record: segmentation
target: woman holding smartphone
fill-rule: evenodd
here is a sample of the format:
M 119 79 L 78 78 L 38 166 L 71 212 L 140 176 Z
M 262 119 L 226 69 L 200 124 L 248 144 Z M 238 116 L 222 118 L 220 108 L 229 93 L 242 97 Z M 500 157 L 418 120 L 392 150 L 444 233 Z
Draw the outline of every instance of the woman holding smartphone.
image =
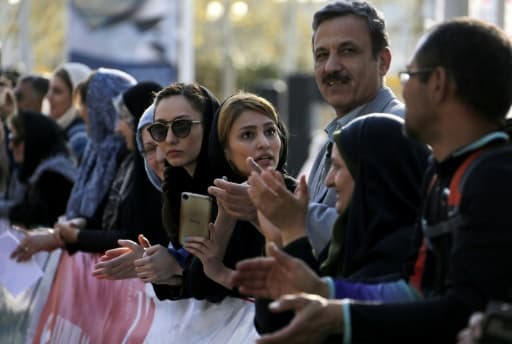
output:
M 275 109 L 267 100 L 254 94 L 241 92 L 230 97 L 221 106 L 214 120 L 214 126 L 210 139 L 210 167 L 215 175 L 221 176 L 233 183 L 245 184 L 253 168 L 248 162 L 249 158 L 262 168 L 270 168 L 286 173 L 284 169 L 287 150 L 287 135 Z M 215 225 L 210 225 L 210 237 L 189 237 L 185 247 L 198 258 L 192 268 L 196 270 L 203 268 L 209 279 L 193 280 L 191 289 L 194 297 L 201 298 L 205 297 L 241 296 L 231 287 L 230 276 L 237 262 L 243 259 L 262 255 L 266 237 L 258 230 L 259 226 L 256 222 L 234 217 L 226 211 L 222 198 L 217 198 L 218 212 Z M 295 179 L 286 176 L 287 187 L 292 191 L 295 187 Z M 241 199 L 240 202 L 247 202 L 252 206 L 249 197 L 245 200 Z M 197 273 L 195 277 L 202 276 Z
M 162 216 L 163 223 L 171 243 L 171 247 L 168 253 L 173 256 L 175 262 L 179 263 L 178 268 L 174 265 L 162 275 L 161 262 L 170 256 L 161 255 L 163 248 L 156 245 L 146 249 L 146 256 L 135 261 L 137 276 L 147 282 L 152 282 L 156 294 L 159 299 L 177 299 L 189 297 L 183 282 L 191 258 L 186 250 L 182 249 L 179 239 L 179 234 L 181 199 L 182 193 L 187 192 L 206 195 L 208 186 L 213 178 L 209 172 L 207 157 L 207 144 L 213 116 L 219 105 L 218 101 L 212 93 L 204 87 L 197 84 L 173 83 L 162 90 L 157 94 L 154 103 L 154 113 L 153 124 L 149 125 L 147 129 L 152 138 L 158 145 L 166 160 L 162 188 L 163 197 Z M 157 253 L 160 261 L 156 264 L 154 259 Z

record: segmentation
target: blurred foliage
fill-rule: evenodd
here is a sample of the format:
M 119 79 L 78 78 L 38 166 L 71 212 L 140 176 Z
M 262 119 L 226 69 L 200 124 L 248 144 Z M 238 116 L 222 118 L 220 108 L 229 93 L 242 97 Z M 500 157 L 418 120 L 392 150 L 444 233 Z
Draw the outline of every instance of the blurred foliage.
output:
M 67 23 L 66 11 L 66 0 L 31 0 L 32 7 L 30 15 L 31 17 L 31 35 L 34 70 L 40 72 L 50 72 L 65 59 L 65 43 Z
M 310 45 L 311 35 L 311 18 L 313 13 L 322 4 L 306 3 L 299 4 L 296 0 L 287 2 L 271 0 L 245 0 L 248 6 L 247 14 L 238 20 L 231 20 L 230 45 L 230 53 L 236 73 L 236 87 L 240 89 L 247 89 L 258 80 L 269 78 L 284 77 L 283 72 L 280 67 L 287 49 L 291 49 L 296 58 L 293 62 L 297 71 L 312 71 L 312 65 Z M 223 69 L 223 49 L 227 47 L 223 39 L 226 34 L 223 30 L 221 18 L 211 22 L 207 18 L 207 6 L 210 0 L 195 0 L 196 7 L 195 12 L 196 26 L 195 31 L 196 77 L 197 81 L 206 85 L 216 92 L 220 92 Z M 295 34 L 296 40 L 288 43 L 285 27 L 287 12 L 295 9 Z
M 3 44 L 2 56 L 10 55 L 11 59 L 18 62 L 10 63 L 5 67 L 18 69 L 21 73 L 28 72 L 26 67 L 21 62 L 21 41 L 22 29 L 21 25 L 26 25 L 25 30 L 28 26 L 28 45 L 32 59 L 32 70 L 41 73 L 45 73 L 49 72 L 65 58 L 65 45 L 66 25 L 65 8 L 66 0 L 33 0 L 29 2 L 30 10 L 28 14 L 29 20 L 25 23 L 20 23 L 19 17 L 21 13 L 21 1 L 16 5 L 10 5 L 4 0 L 0 0 L 0 15 L 6 24 L 0 27 L 0 40 Z M 12 51 L 4 51 L 7 49 L 12 49 Z

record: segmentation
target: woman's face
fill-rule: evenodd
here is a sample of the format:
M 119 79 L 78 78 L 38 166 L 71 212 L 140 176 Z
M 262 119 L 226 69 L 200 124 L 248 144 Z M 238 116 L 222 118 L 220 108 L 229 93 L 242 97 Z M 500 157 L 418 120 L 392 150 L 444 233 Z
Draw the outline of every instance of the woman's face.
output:
M 246 161 L 248 157 L 252 157 L 262 168 L 275 168 L 279 162 L 280 152 L 282 144 L 278 132 L 276 123 L 270 118 L 265 115 L 253 110 L 245 110 L 234 122 L 228 134 L 227 146 L 225 150 L 226 157 L 235 168 L 244 176 L 249 177 L 251 170 Z
M 19 136 L 18 138 L 16 130 L 13 126 L 9 135 L 9 147 L 13 155 L 13 158 L 16 163 L 22 164 L 24 161 L 24 141 L 20 141 Z
M 197 161 L 201 148 L 202 140 L 204 131 L 202 123 L 191 125 L 190 133 L 185 138 L 178 138 L 172 131 L 169 124 L 167 135 L 164 141 L 158 142 L 158 146 L 164 154 L 166 161 L 172 166 L 185 168 L 190 175 L 193 175 Z M 184 96 L 180 95 L 163 98 L 158 104 L 155 110 L 155 122 L 167 123 L 179 119 L 184 119 L 196 121 L 202 121 L 201 113 L 195 110 Z
M 115 129 L 115 132 L 119 134 L 124 138 L 126 145 L 127 149 L 131 152 L 135 150 L 134 143 L 134 137 L 135 133 L 134 132 L 133 125 L 126 120 L 124 119 L 118 118 Z
M 338 213 L 341 214 L 345 211 L 352 197 L 355 185 L 355 182 L 349 170 L 336 145 L 334 143 L 331 155 L 331 165 L 326 177 L 325 184 L 326 182 L 327 187 L 334 188 L 336 193 L 336 202 L 335 207 Z
M 145 127 L 142 131 L 143 152 L 144 156 L 150 167 L 157 175 L 160 179 L 162 181 L 164 177 L 165 161 L 165 155 L 155 141 L 151 137 L 149 133 Z
M 68 88 L 63 80 L 59 76 L 55 75 L 50 80 L 49 90 L 47 96 L 50 106 L 50 117 L 57 119 L 61 117 L 72 105 L 72 91 Z

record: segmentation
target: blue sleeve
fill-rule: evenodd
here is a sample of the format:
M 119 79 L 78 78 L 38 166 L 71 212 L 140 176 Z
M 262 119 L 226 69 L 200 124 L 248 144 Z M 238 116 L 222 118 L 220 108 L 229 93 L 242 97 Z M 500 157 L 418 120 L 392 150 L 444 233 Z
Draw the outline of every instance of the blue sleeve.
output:
M 185 264 L 190 254 L 188 251 L 183 248 L 181 248 L 177 250 L 171 247 L 168 247 L 168 251 L 176 260 L 182 269 L 183 269 L 185 268 Z
M 337 299 L 344 299 L 346 298 L 355 300 L 366 301 L 400 302 L 409 302 L 421 299 L 420 298 L 419 294 L 402 279 L 396 281 L 381 283 L 359 283 L 342 280 L 334 280 L 334 297 Z

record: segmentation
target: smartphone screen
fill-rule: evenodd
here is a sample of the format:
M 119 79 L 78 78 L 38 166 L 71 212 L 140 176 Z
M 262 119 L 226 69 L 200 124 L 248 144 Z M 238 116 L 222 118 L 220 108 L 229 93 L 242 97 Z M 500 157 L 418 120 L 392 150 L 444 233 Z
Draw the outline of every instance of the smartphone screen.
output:
M 195 193 L 183 192 L 181 196 L 180 221 L 179 240 L 183 246 L 186 237 L 191 236 L 197 236 L 208 237 L 209 235 L 208 225 L 210 221 L 212 204 L 212 198 L 206 195 L 196 194 Z

